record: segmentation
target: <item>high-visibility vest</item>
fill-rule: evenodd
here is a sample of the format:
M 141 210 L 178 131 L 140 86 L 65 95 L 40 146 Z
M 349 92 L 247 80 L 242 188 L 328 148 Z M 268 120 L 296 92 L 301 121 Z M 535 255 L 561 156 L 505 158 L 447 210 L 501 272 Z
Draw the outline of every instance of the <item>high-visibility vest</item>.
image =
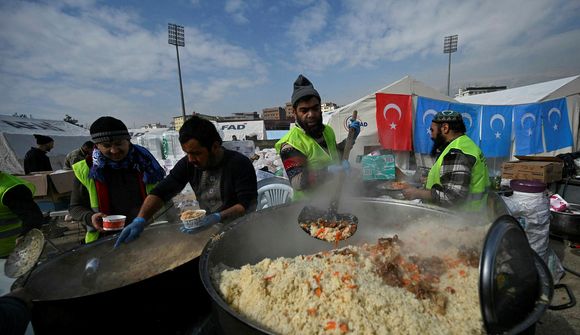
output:
M 17 237 L 22 231 L 22 222 L 19 217 L 14 214 L 9 208 L 4 205 L 4 195 L 11 189 L 19 185 L 25 185 L 30 190 L 32 195 L 34 195 L 35 187 L 32 183 L 2 172 L 0 172 L 0 257 L 8 256 L 15 246 Z
M 331 127 L 324 125 L 323 136 L 327 146 L 328 152 L 323 149 L 313 138 L 306 134 L 304 130 L 298 127 L 294 127 L 279 140 L 275 145 L 276 150 L 279 155 L 282 147 L 285 143 L 287 143 L 307 157 L 307 165 L 308 169 L 315 170 L 321 169 L 329 165 L 339 163 L 339 156 L 336 144 L 336 140 L 334 132 Z M 304 192 L 295 190 L 293 196 L 293 200 L 298 200 L 304 197 Z
M 90 168 L 87 163 L 85 159 L 76 163 L 72 166 L 74 173 L 76 177 L 87 190 L 89 194 L 90 204 L 91 208 L 95 213 L 100 212 L 99 207 L 99 203 L 98 194 L 95 182 L 95 180 L 89 177 Z M 85 243 L 90 243 L 96 241 L 100 236 L 99 232 L 92 227 L 88 227 L 87 232 L 85 236 Z M 145 187 L 146 193 L 149 194 L 156 184 L 146 184 Z
M 451 142 L 440 155 L 429 172 L 426 184 L 426 189 L 431 189 L 434 184 L 441 184 L 440 179 L 440 171 L 444 158 L 451 149 L 457 149 L 475 158 L 476 162 L 471 171 L 471 179 L 469 187 L 469 195 L 465 203 L 458 207 L 464 211 L 473 212 L 482 210 L 485 206 L 487 199 L 487 193 L 490 183 L 486 161 L 480 148 L 466 135 L 462 135 Z

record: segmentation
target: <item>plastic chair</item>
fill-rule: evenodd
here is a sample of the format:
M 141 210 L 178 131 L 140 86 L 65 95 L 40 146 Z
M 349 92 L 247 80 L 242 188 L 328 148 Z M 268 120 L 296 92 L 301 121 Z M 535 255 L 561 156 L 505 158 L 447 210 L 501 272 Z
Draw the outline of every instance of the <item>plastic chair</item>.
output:
M 258 197 L 257 210 L 284 204 L 291 202 L 293 195 L 293 190 L 291 186 L 284 184 L 269 184 L 264 186 L 263 186 L 258 189 Z

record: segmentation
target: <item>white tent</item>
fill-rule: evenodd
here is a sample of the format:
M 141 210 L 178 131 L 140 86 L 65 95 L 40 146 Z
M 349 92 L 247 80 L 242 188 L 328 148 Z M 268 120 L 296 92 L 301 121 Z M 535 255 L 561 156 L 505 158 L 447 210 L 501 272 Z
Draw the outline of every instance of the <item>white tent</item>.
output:
M 579 150 L 580 146 L 578 139 L 578 135 L 580 116 L 580 75 L 574 76 L 546 82 L 478 95 L 459 97 L 455 99 L 462 103 L 467 103 L 489 105 L 512 105 L 523 104 L 547 101 L 562 98 L 566 98 L 570 127 L 573 134 L 574 146 L 540 154 L 538 156 L 555 156 L 562 153 L 566 153 Z M 513 144 L 512 146 L 512 159 L 513 157 Z
M 450 101 L 454 100 L 423 83 L 409 76 L 406 76 L 401 79 L 381 89 L 347 105 L 323 115 L 323 122 L 331 126 L 335 132 L 338 142 L 342 141 L 347 135 L 347 121 L 354 110 L 358 110 L 358 119 L 364 124 L 361 128 L 361 132 L 352 150 L 352 154 L 349 160 L 352 164 L 356 159 L 355 155 L 362 155 L 367 153 L 380 147 L 376 123 L 376 102 L 375 97 L 376 93 L 399 94 L 412 95 L 413 103 L 413 110 L 415 110 L 417 100 L 417 96 L 426 97 L 439 100 Z M 398 166 L 403 169 L 408 169 L 409 159 L 410 152 L 396 152 L 396 161 Z M 432 162 L 426 163 L 418 162 L 418 165 L 423 166 L 432 164 Z M 417 159 L 422 160 L 420 156 Z
M 88 130 L 63 121 L 23 118 L 4 115 L 0 115 L 0 170 L 14 174 L 24 174 L 23 163 L 24 156 L 29 149 L 36 146 L 36 141 L 32 134 L 40 134 L 52 137 L 55 140 L 54 147 L 48 154 L 52 166 L 54 170 L 62 169 L 64 165 L 64 161 L 67 153 L 81 146 L 85 141 L 90 140 L 90 135 Z

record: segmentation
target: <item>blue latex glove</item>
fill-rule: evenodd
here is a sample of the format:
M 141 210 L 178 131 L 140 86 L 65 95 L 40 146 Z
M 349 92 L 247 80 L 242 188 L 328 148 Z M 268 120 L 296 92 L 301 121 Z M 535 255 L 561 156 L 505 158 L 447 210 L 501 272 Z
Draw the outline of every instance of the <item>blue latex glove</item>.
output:
M 120 243 L 128 243 L 138 238 L 144 229 L 145 225 L 145 219 L 140 217 L 136 217 L 131 223 L 124 228 L 117 239 L 114 247 L 116 248 L 122 244 Z
M 356 139 L 360 133 L 361 127 L 361 122 L 355 119 L 352 119 L 352 117 L 349 121 L 348 127 L 350 130 L 350 128 L 354 129 L 355 133 L 354 139 Z
M 186 228 L 182 226 L 181 229 L 180 227 L 181 232 L 191 234 L 197 232 L 203 228 L 216 223 L 220 222 L 221 218 L 221 213 L 217 212 L 206 216 L 202 219 L 197 227 L 193 228 Z
M 342 171 L 344 171 L 346 175 L 349 175 L 350 171 L 350 164 L 348 160 L 344 160 L 340 163 L 342 164 L 331 165 L 327 167 L 328 172 L 332 173 L 333 174 L 337 174 L 341 172 Z

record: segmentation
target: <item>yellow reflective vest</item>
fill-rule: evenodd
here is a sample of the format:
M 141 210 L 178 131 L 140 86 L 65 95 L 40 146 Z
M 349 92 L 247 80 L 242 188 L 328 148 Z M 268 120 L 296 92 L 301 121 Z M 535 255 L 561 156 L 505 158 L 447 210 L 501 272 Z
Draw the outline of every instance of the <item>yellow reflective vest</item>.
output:
M 11 175 L 0 172 L 0 257 L 8 256 L 15 246 L 16 240 L 22 229 L 22 221 L 7 207 L 3 204 L 4 196 L 9 190 L 18 185 L 25 185 L 30 191 L 33 196 L 35 191 L 35 186 L 31 183 Z
M 323 136 L 327 146 L 328 152 L 323 149 L 313 138 L 306 134 L 302 128 L 298 127 L 294 127 L 279 140 L 275 145 L 276 150 L 279 155 L 282 147 L 285 143 L 287 143 L 307 157 L 308 163 L 308 169 L 315 170 L 321 169 L 329 165 L 339 163 L 339 156 L 336 145 L 336 140 L 334 132 L 331 127 L 324 125 Z M 295 190 L 294 193 L 293 200 L 299 200 L 304 197 L 304 192 Z
M 426 189 L 431 189 L 434 184 L 441 184 L 440 179 L 440 172 L 443 160 L 445 156 L 452 149 L 457 149 L 475 158 L 476 162 L 471 171 L 471 179 L 469 187 L 469 195 L 464 204 L 459 208 L 468 212 L 476 212 L 485 208 L 487 197 L 487 193 L 490 183 L 488 174 L 488 170 L 485 158 L 479 147 L 466 135 L 462 135 L 451 142 L 440 155 L 429 172 L 426 184 Z
M 95 213 L 100 212 L 99 207 L 99 202 L 97 190 L 95 183 L 95 180 L 89 177 L 90 168 L 85 160 L 83 160 L 73 164 L 72 168 L 76 177 L 87 190 L 89 194 L 90 204 L 91 208 Z M 99 232 L 92 227 L 88 227 L 87 232 L 85 236 L 85 243 L 90 243 L 96 241 L 99 237 Z M 146 194 L 149 194 L 156 184 L 145 184 Z

